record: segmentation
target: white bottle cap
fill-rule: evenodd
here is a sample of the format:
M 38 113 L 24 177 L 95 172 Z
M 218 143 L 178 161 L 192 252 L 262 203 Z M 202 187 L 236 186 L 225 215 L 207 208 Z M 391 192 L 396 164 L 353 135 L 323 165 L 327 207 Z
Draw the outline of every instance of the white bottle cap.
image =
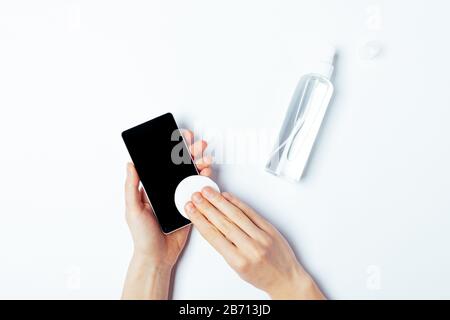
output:
M 186 178 L 181 181 L 176 188 L 174 198 L 175 204 L 180 214 L 187 219 L 184 208 L 187 202 L 191 201 L 192 194 L 196 192 L 200 192 L 203 188 L 208 186 L 220 192 L 218 185 L 214 181 L 207 177 L 199 175 L 194 175 Z
M 317 66 L 314 70 L 314 72 L 320 74 L 329 79 L 330 79 L 333 73 L 334 69 L 334 64 L 333 66 L 335 56 L 336 54 L 336 48 L 331 45 L 327 45 L 322 47 L 319 51 L 318 58 L 318 62 Z

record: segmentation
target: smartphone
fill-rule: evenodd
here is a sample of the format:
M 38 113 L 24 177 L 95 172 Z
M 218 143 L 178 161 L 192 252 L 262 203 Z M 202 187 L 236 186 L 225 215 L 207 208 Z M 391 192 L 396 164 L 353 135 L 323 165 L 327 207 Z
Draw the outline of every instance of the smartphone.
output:
M 122 137 L 124 141 L 154 212 L 163 232 L 167 234 L 186 226 L 191 222 L 182 216 L 178 211 L 175 205 L 174 196 L 177 185 L 186 177 L 199 174 L 188 148 L 172 114 L 167 113 L 158 117 L 122 132 Z

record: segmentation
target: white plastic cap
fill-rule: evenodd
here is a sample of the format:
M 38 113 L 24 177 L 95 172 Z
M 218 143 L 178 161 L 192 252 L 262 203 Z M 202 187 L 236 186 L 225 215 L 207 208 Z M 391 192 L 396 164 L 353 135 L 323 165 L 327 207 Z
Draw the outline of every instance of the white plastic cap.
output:
M 318 69 L 314 71 L 324 76 L 329 79 L 330 79 L 333 73 L 334 69 L 334 65 L 333 65 L 336 54 L 336 48 L 331 45 L 327 45 L 322 48 L 321 48 L 318 53 L 319 62 L 317 68 Z

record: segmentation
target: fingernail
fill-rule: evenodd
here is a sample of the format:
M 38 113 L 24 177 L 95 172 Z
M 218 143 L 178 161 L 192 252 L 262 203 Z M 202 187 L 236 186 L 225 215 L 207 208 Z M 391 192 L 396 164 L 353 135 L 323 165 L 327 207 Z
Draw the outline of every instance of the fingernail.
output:
M 192 197 L 194 202 L 196 203 L 200 203 L 203 199 L 203 198 L 200 193 L 196 192 L 197 193 L 194 193 Z
M 202 189 L 202 193 L 208 198 L 212 197 L 214 194 L 213 190 L 211 189 L 213 188 L 207 187 L 206 187 Z
M 194 207 L 192 203 L 191 202 L 187 202 L 185 206 L 185 209 L 187 213 L 192 213 L 194 211 Z

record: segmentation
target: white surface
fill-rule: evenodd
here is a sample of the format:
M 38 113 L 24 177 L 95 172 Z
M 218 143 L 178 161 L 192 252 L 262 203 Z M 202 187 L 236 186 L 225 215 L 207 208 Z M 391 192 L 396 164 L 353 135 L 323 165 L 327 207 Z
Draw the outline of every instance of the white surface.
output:
M 2 151 L 0 161 L 0 298 L 118 298 L 131 252 L 131 241 L 124 219 L 123 186 L 127 154 L 120 137 L 121 130 L 171 110 L 182 126 L 209 128 L 247 135 L 253 131 L 278 130 L 298 79 L 314 56 L 312 45 L 317 38 L 335 43 L 339 51 L 335 76 L 336 91 L 303 183 L 291 185 L 264 172 L 264 156 L 243 163 L 216 165 L 217 180 L 224 191 L 232 191 L 257 209 L 285 234 L 307 268 L 331 298 L 450 298 L 450 199 L 450 134 L 449 45 L 446 38 L 450 25 L 448 1 L 378 1 L 374 0 L 264 1 L 17 1 L 0 1 L 0 140 Z M 178 267 L 174 298 L 262 298 L 266 295 L 243 282 L 195 231 Z M 368 41 L 376 41 L 381 53 L 374 60 L 358 54 Z M 212 141 L 210 146 L 217 149 L 221 145 Z
M 220 192 L 220 190 L 216 183 L 211 179 L 207 177 L 198 175 L 194 175 L 186 178 L 181 181 L 176 188 L 174 198 L 176 206 L 181 215 L 187 219 L 189 219 L 186 214 L 184 208 L 187 202 L 191 201 L 192 194 L 196 192 L 200 192 L 203 188 L 208 186 Z

